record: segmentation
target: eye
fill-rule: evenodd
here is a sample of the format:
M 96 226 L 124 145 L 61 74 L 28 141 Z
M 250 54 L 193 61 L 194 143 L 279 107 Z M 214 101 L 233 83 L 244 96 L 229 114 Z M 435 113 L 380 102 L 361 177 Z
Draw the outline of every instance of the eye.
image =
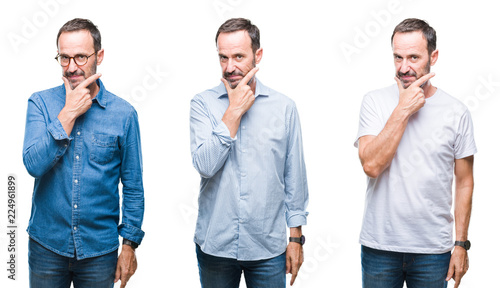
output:
M 87 57 L 88 56 L 82 55 L 76 55 L 74 58 L 78 61 L 85 61 Z
M 59 56 L 62 61 L 65 61 L 69 60 L 69 57 L 65 55 L 61 55 Z
M 219 54 L 219 58 L 221 62 L 226 62 L 228 58 L 226 56 L 220 55 Z

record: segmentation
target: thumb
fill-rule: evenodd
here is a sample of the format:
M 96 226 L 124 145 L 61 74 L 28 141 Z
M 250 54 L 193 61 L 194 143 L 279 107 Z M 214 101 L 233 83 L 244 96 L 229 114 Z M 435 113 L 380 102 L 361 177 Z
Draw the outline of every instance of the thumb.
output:
M 288 257 L 286 259 L 286 274 L 290 274 L 291 272 L 291 259 L 292 258 Z
M 393 78 L 396 80 L 399 91 L 403 91 L 404 89 L 403 85 L 402 84 L 400 79 L 396 77 Z
M 222 78 L 221 77 L 221 81 L 225 84 L 224 85 L 228 93 L 233 90 L 230 86 L 226 79 Z
M 71 87 L 69 82 L 67 78 L 63 76 L 62 79 L 64 83 L 65 88 L 67 92 L 70 91 L 74 90 Z
M 447 281 L 451 280 L 454 274 L 454 267 L 452 266 L 450 266 L 447 274 L 446 281 Z
M 116 268 L 115 275 L 114 283 L 117 283 L 121 276 L 121 270 L 119 265 L 118 263 Z

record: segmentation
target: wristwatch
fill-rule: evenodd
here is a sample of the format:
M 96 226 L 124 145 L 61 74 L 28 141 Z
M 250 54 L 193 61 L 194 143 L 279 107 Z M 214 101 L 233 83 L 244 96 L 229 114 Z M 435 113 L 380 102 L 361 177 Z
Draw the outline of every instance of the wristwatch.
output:
M 468 240 L 464 241 L 455 241 L 455 244 L 453 245 L 463 247 L 466 251 L 470 249 L 471 245 L 470 241 Z
M 289 242 L 293 242 L 298 243 L 302 245 L 306 244 L 305 243 L 305 236 L 303 235 L 300 237 L 289 237 Z
M 132 247 L 134 249 L 138 248 L 139 245 L 137 243 L 124 238 L 123 239 L 122 244 L 124 245 L 128 245 Z

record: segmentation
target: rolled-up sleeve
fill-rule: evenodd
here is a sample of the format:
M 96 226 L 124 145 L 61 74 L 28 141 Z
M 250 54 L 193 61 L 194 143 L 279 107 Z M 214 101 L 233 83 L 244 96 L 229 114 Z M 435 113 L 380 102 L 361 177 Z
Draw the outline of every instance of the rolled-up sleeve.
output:
M 137 112 L 132 108 L 125 128 L 126 134 L 121 144 L 121 157 L 122 161 L 120 171 L 123 187 L 122 192 L 123 196 L 122 203 L 122 222 L 118 228 L 120 236 L 134 242 L 140 244 L 145 234 L 141 229 L 144 213 L 144 199 L 142 159 L 140 133 Z
M 210 178 L 217 173 L 224 164 L 228 156 L 232 145 L 236 138 L 231 138 L 229 130 L 225 124 L 219 119 L 211 119 L 202 99 L 197 94 L 191 102 L 190 117 L 190 126 L 191 148 L 192 159 L 193 165 L 202 177 L 206 178 Z
M 300 122 L 297 110 L 295 105 L 293 105 L 287 124 L 288 142 L 287 154 L 285 166 L 285 190 L 286 196 L 285 200 L 286 212 L 286 219 L 288 227 L 296 227 L 306 225 L 308 212 L 306 210 L 309 198 L 305 163 L 304 160 Z
M 29 100 L 28 103 L 23 151 L 23 162 L 29 174 L 36 178 L 40 178 L 45 174 L 56 164 L 66 151 L 72 138 L 67 135 L 57 116 L 50 120 L 48 112 L 43 109 L 44 105 L 35 93 Z

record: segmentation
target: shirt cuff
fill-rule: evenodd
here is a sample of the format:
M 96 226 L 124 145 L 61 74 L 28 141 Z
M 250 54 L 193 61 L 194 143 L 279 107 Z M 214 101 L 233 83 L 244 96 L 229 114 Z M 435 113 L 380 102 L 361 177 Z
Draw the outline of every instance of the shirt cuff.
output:
M 302 226 L 307 224 L 307 215 L 310 213 L 306 212 L 304 213 L 299 213 L 292 215 L 287 215 L 287 224 L 289 228 L 292 228 Z
M 213 131 L 213 135 L 214 133 L 224 145 L 230 146 L 237 138 L 237 136 L 236 135 L 234 139 L 230 136 L 230 132 L 228 128 L 222 120 L 214 129 Z
M 47 128 L 49 132 L 55 140 L 72 140 L 72 137 L 69 137 L 67 134 L 58 118 L 57 117 L 51 121 Z
M 128 224 L 120 224 L 118 227 L 118 231 L 119 235 L 126 239 L 127 239 L 134 242 L 140 245 L 145 234 L 145 232 L 141 230 L 141 229 Z

